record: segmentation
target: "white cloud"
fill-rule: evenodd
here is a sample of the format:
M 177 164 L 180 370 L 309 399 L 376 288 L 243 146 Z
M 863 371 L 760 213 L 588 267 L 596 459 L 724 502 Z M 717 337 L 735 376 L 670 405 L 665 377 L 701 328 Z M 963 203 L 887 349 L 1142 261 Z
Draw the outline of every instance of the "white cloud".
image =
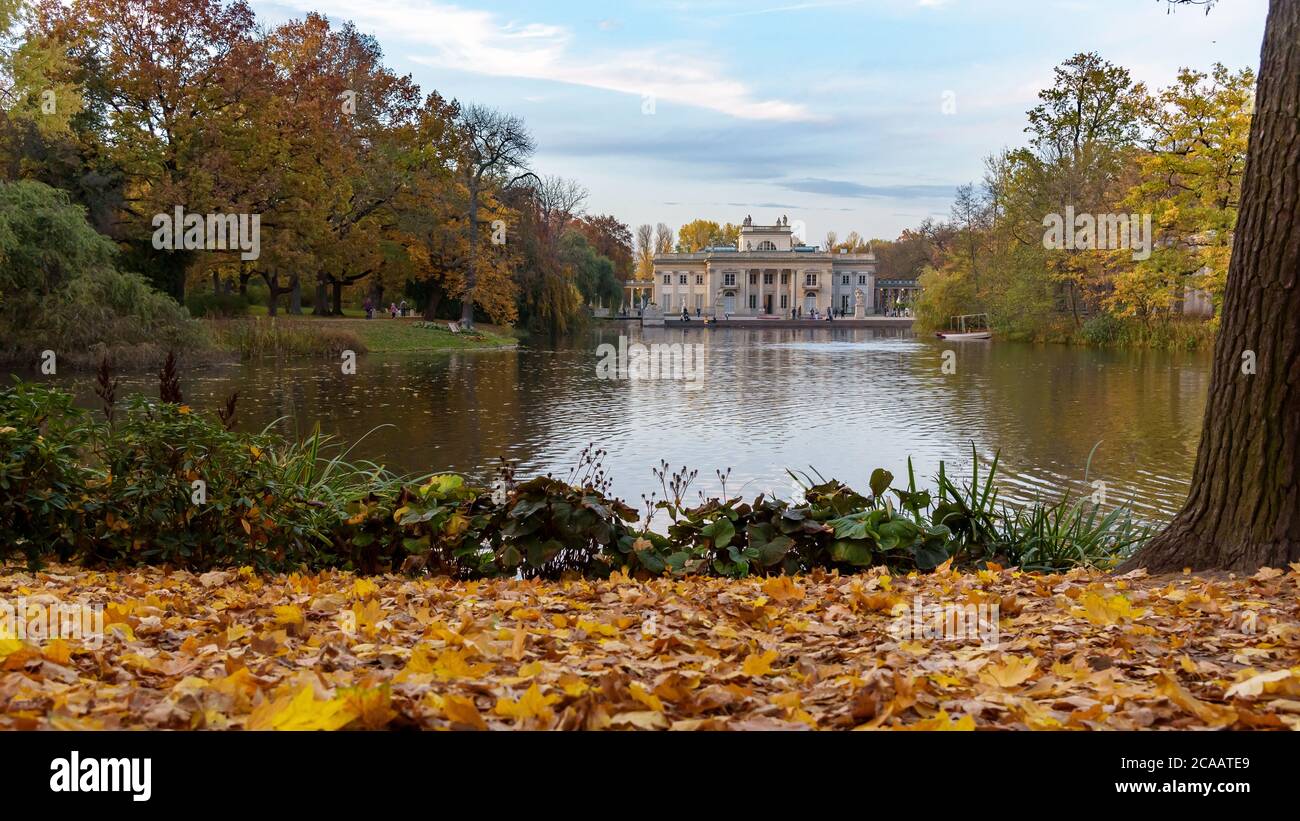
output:
M 319 10 L 336 20 L 351 19 L 363 30 L 378 34 L 387 45 L 395 41 L 429 49 L 408 55 L 412 61 L 431 67 L 471 72 L 490 76 L 523 78 L 565 83 L 655 99 L 656 107 L 668 103 L 707 109 L 745 120 L 804 121 L 816 119 L 803 105 L 776 99 L 758 99 L 747 83 L 727 77 L 723 64 L 669 47 L 625 49 L 603 54 L 575 49 L 571 30 L 561 26 L 505 20 L 496 13 L 407 0 L 362 6 L 343 0 L 289 0 L 296 8 Z

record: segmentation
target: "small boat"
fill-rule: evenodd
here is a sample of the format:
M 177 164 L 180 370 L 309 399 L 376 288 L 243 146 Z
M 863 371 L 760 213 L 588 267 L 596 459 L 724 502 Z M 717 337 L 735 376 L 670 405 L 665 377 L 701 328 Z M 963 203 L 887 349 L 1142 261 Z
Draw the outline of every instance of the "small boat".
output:
M 992 339 L 992 333 L 988 320 L 988 314 L 971 314 L 951 317 L 950 322 L 951 329 L 935 333 L 938 338 L 949 340 L 987 340 Z

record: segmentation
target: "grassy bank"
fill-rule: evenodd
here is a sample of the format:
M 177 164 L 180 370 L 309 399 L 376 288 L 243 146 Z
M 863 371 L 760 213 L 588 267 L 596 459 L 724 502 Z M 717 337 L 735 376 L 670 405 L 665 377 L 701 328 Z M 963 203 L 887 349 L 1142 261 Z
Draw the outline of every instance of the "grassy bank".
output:
M 330 317 L 281 317 L 264 317 L 204 320 L 204 324 L 216 346 L 236 353 L 243 358 L 314 355 L 335 356 L 347 349 L 360 353 L 413 353 L 512 347 L 518 342 L 508 329 L 480 325 L 472 332 L 452 333 L 445 322 L 426 323 L 413 319 Z
M 1097 313 L 1077 326 L 1070 317 L 1058 316 L 1039 322 L 1020 317 L 1004 318 L 993 317 L 994 334 L 1000 339 L 1045 344 L 1058 344 L 1102 348 L 1144 349 L 1178 351 L 1212 350 L 1217 332 L 1217 323 L 1192 319 L 1179 319 L 1162 322 L 1144 323 L 1137 319 Z M 920 315 L 913 328 L 918 334 L 927 335 L 947 327 L 944 322 L 935 323 Z

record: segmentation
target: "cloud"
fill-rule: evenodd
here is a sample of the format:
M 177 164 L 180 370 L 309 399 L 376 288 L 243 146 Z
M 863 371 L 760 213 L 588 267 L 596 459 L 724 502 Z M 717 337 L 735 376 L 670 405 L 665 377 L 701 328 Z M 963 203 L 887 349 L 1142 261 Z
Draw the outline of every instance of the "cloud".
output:
M 815 178 L 805 178 L 792 180 L 776 181 L 776 185 L 797 192 L 845 198 L 881 198 L 911 200 L 938 200 L 951 199 L 955 193 L 956 185 L 940 184 L 913 184 L 867 185 L 856 182 Z
M 792 122 L 817 120 L 802 104 L 757 97 L 750 85 L 727 76 L 725 65 L 671 45 L 629 48 L 603 53 L 575 47 L 573 32 L 564 26 L 506 20 L 496 13 L 414 0 L 362 5 L 342 0 L 289 0 L 294 7 L 319 9 L 336 19 L 353 19 L 361 29 L 379 33 L 385 40 L 417 45 L 426 51 L 409 54 L 410 61 L 432 67 L 498 77 L 512 77 L 557 82 L 633 95 L 643 99 L 701 108 L 746 120 Z

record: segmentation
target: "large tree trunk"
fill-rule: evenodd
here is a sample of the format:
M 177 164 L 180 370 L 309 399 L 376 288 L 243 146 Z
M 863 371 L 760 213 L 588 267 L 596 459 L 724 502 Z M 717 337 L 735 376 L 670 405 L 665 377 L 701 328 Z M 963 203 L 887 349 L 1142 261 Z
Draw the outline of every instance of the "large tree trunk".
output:
M 1300 559 L 1300 73 L 1300 0 L 1272 0 L 1265 32 L 1248 155 L 1205 417 L 1188 502 L 1172 523 L 1125 567 L 1143 566 L 1154 571 L 1176 571 L 1183 568 L 1251 571 L 1263 565 L 1280 567 Z
M 423 315 L 424 320 L 429 321 L 433 321 L 437 319 L 437 311 L 442 298 L 442 289 L 435 286 L 430 286 Z
M 316 281 L 315 297 L 312 314 L 316 316 L 327 316 L 329 312 L 327 289 L 326 279 L 318 273 Z
M 331 314 L 338 316 L 343 316 L 342 299 L 343 282 L 337 280 L 332 282 Z
M 291 315 L 302 315 L 302 291 L 299 273 L 294 273 L 291 278 L 290 293 L 290 301 L 288 311 Z

